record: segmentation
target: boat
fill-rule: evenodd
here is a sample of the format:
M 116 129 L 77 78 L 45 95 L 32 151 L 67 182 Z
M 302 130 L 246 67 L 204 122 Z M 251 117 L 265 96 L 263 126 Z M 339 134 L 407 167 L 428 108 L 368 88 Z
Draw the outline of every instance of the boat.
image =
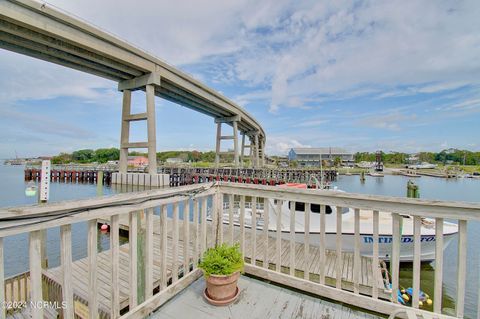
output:
M 283 201 L 278 212 L 276 200 L 269 199 L 264 204 L 257 203 L 256 229 L 261 232 L 264 227 L 263 213 L 264 205 L 269 205 L 269 219 L 268 230 L 274 238 L 276 234 L 277 215 L 281 213 L 282 231 L 282 239 L 290 240 L 290 207 L 293 203 L 289 201 Z M 392 234 L 392 214 L 387 212 L 379 212 L 379 258 L 386 261 L 390 260 L 393 239 Z M 422 218 L 421 237 L 421 254 L 420 258 L 422 262 L 427 262 L 435 259 L 435 219 Z M 373 215 L 371 210 L 360 210 L 360 251 L 362 256 L 373 256 Z M 414 257 L 413 217 L 406 215 L 402 215 L 400 254 L 400 262 L 412 262 Z M 342 216 L 342 250 L 346 252 L 353 252 L 355 244 L 354 235 L 354 210 L 349 208 L 343 208 L 341 212 Z M 329 250 L 336 250 L 336 217 L 338 212 L 336 207 L 326 205 L 325 248 Z M 310 215 L 310 243 L 319 247 L 320 237 L 320 206 L 312 203 Z M 295 202 L 295 240 L 300 243 L 304 242 L 305 203 Z M 444 250 L 459 231 L 457 224 L 444 221 Z M 251 228 L 252 214 L 252 207 L 247 205 L 245 209 L 245 228 Z M 234 205 L 233 214 L 233 223 L 235 227 L 240 227 L 240 213 L 238 205 Z M 223 215 L 223 223 L 229 225 L 229 208 L 225 205 Z M 306 188 L 305 184 L 286 185 L 285 187 Z M 337 189 L 325 191 L 342 192 Z
M 374 172 L 369 172 L 368 175 L 374 177 L 384 177 L 384 174 L 383 173 L 372 171 Z
M 36 195 L 37 191 L 37 187 L 33 182 L 29 182 L 25 190 L 25 194 L 27 197 L 31 197 Z
M 436 164 L 432 164 L 427 162 L 423 162 L 419 164 L 412 164 L 407 166 L 407 168 L 412 169 L 433 169 L 437 168 L 437 166 Z
M 419 178 L 422 176 L 417 174 L 416 170 L 410 171 L 412 170 L 400 170 L 400 174 L 404 176 L 415 178 Z

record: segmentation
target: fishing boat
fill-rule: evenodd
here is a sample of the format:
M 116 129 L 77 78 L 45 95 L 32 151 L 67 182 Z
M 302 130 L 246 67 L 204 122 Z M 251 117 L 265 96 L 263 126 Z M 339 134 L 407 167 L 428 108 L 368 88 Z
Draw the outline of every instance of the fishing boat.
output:
M 349 208 L 343 208 L 341 212 L 338 212 L 336 207 L 327 205 L 325 209 L 325 248 L 329 250 L 336 250 L 336 217 L 338 213 L 342 214 L 342 250 L 346 252 L 353 252 L 355 244 L 354 237 L 354 210 Z M 278 203 L 272 199 L 268 199 L 263 203 L 257 203 L 256 212 L 256 229 L 262 231 L 265 226 L 263 217 L 264 205 L 269 205 L 269 217 L 268 230 L 274 237 L 277 229 L 277 216 L 281 214 L 281 226 L 282 238 L 290 241 L 290 206 L 294 204 L 290 201 L 283 201 L 278 212 Z M 389 261 L 392 251 L 392 214 L 387 212 L 379 212 L 379 259 Z M 421 262 L 431 261 L 435 259 L 435 219 L 422 218 L 421 233 Z M 400 262 L 412 262 L 414 254 L 413 216 L 401 215 L 402 219 L 400 251 Z M 360 210 L 360 251 L 362 256 L 373 256 L 373 216 L 372 211 Z M 309 222 L 310 244 L 318 246 L 320 242 L 320 205 L 310 204 Z M 304 243 L 305 227 L 305 203 L 295 201 L 295 240 L 300 243 Z M 443 226 L 444 236 L 444 250 L 458 232 L 458 225 L 445 221 Z M 247 204 L 245 210 L 245 228 L 251 228 L 252 218 L 252 207 Z M 240 227 L 240 211 L 238 205 L 234 205 L 233 214 L 233 223 L 235 227 Z M 224 206 L 223 223 L 229 225 L 229 208 Z M 306 188 L 305 184 L 287 185 L 287 187 Z M 337 189 L 325 191 L 342 192 Z

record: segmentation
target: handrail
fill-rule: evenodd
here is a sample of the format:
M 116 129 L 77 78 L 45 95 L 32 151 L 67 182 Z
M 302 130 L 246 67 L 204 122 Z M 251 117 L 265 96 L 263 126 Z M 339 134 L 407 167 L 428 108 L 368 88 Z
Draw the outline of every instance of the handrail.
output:
M 480 220 L 480 203 L 452 201 L 433 200 L 409 198 L 363 194 L 349 193 L 337 191 L 323 190 L 300 189 L 294 188 L 289 189 L 259 185 L 243 184 L 236 184 L 219 182 L 220 191 L 227 194 L 233 194 L 251 196 L 255 196 L 274 197 L 280 199 L 307 202 L 317 204 L 323 204 L 327 203 L 334 206 L 353 207 L 361 209 L 377 209 L 401 214 L 418 215 L 425 217 L 439 217 L 451 219 L 476 220 Z

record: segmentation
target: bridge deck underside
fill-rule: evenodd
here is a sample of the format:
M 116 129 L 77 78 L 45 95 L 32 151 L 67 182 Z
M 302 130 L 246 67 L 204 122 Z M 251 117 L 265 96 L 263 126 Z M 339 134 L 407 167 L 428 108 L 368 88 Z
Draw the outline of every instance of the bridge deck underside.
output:
M 18 8 L 19 14 L 13 17 L 9 16 L 12 4 L 19 4 L 14 0 L 4 2 L 0 7 L 0 47 L 14 52 L 50 62 L 119 82 L 135 78 L 153 71 L 146 66 L 151 65 L 155 68 L 160 69 L 161 79 L 160 85 L 156 85 L 155 94 L 160 97 L 215 118 L 243 115 L 238 125 L 239 130 L 243 132 L 259 131 L 262 139 L 264 135 L 262 128 L 256 122 L 237 106 L 230 104 L 225 108 L 224 101 L 203 87 L 199 87 L 194 80 L 179 76 L 172 71 L 157 65 L 146 59 L 135 56 L 116 43 L 111 42 L 97 34 L 89 34 L 85 31 L 63 21 L 58 21 L 49 16 L 45 15 L 37 8 L 31 8 L 27 1 L 22 1 Z M 43 29 L 34 23 L 29 24 L 29 19 L 41 21 L 48 26 Z M 111 50 L 98 51 L 103 42 Z M 129 54 L 136 58 L 131 60 L 125 58 Z M 116 50 L 120 51 L 118 55 L 112 54 Z M 98 44 L 90 47 L 86 43 Z M 65 35 L 71 33 L 71 38 Z

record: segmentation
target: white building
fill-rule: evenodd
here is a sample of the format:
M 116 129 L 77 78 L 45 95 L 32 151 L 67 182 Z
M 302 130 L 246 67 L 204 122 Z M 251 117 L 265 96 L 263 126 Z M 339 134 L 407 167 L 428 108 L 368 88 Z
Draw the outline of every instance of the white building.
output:
M 292 148 L 289 153 L 288 157 L 290 161 L 296 160 L 300 166 L 320 166 L 320 160 L 326 161 L 333 164 L 337 157 L 340 158 L 343 165 L 350 165 L 354 163 L 354 154 L 344 149 L 335 147 L 324 147 L 322 148 Z

